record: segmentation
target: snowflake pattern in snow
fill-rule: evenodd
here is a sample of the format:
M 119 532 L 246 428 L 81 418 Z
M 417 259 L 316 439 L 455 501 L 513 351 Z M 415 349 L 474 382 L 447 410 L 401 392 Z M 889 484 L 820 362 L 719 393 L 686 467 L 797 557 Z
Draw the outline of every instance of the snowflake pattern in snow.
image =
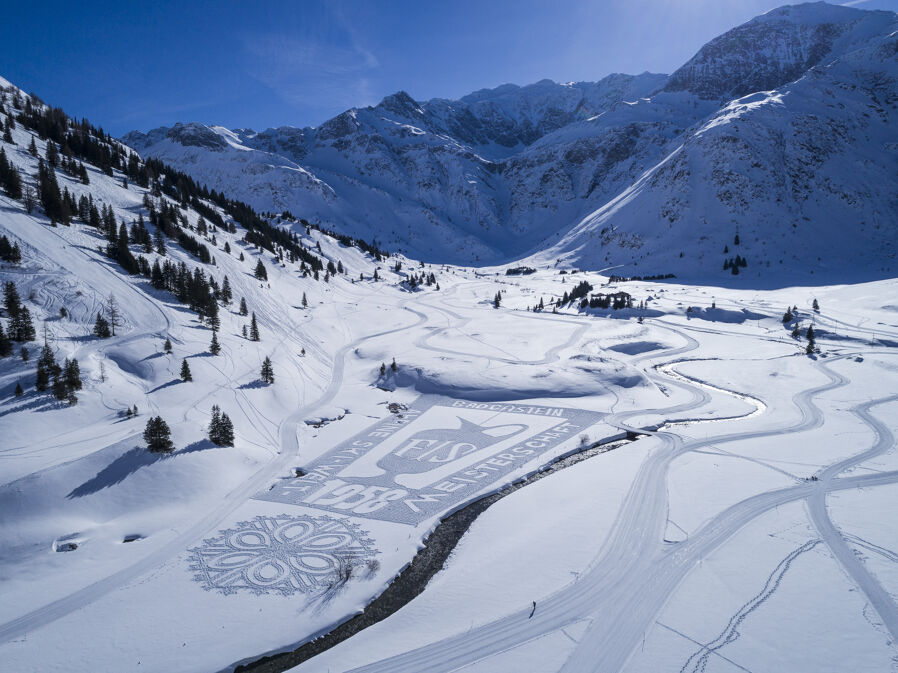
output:
M 272 593 L 287 595 L 297 592 L 307 593 L 330 588 L 352 567 L 363 563 L 377 553 L 367 533 L 351 522 L 328 517 L 294 516 L 283 514 L 276 516 L 258 516 L 250 521 L 240 522 L 237 528 L 220 531 L 220 536 L 204 540 L 203 546 L 191 549 L 191 569 L 195 571 L 195 579 L 207 590 L 231 594 L 244 589 L 258 595 Z

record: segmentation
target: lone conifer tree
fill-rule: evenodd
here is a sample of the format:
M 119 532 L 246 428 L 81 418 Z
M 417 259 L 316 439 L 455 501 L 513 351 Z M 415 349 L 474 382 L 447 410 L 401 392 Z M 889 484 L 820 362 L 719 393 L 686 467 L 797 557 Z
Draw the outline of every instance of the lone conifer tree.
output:
M 239 309 L 239 315 L 244 316 L 248 315 L 248 309 L 245 297 L 241 297 Z
M 270 384 L 274 384 L 274 378 L 273 367 L 270 359 L 267 355 L 263 362 L 261 369 L 260 377 L 263 383 Z
M 812 307 L 814 311 L 819 312 L 819 304 L 817 299 L 815 298 L 812 303 Z
M 219 341 L 218 343 L 217 334 L 214 330 L 212 334 L 212 339 L 210 345 L 209 350 L 212 355 L 219 355 L 221 348 Z
M 303 292 L 302 299 L 302 304 L 303 308 L 307 308 L 308 306 L 308 302 L 307 297 L 305 292 Z
M 255 278 L 261 281 L 268 281 L 267 271 L 261 259 L 259 259 L 256 266 L 254 273 Z
M 149 418 L 143 434 L 144 440 L 147 444 L 150 451 L 157 452 L 171 452 L 174 448 L 171 438 L 171 434 L 168 424 L 159 416 Z
M 111 329 L 112 336 L 115 336 L 115 328 L 121 324 L 121 317 L 118 303 L 114 294 L 110 294 L 108 301 L 109 322 Z
M 250 340 L 255 341 L 260 341 L 260 335 L 255 314 L 254 311 L 252 314 L 249 333 L 250 335 Z
M 24 391 L 22 387 L 20 382 L 17 381 L 16 386 L 14 392 L 15 397 L 21 397 L 24 393 Z
M 164 349 L 165 353 L 170 354 L 172 351 L 172 345 L 170 339 L 167 337 L 164 343 Z
M 185 382 L 189 382 L 193 380 L 191 372 L 188 364 L 186 359 L 183 359 L 181 368 L 180 373 L 181 380 Z

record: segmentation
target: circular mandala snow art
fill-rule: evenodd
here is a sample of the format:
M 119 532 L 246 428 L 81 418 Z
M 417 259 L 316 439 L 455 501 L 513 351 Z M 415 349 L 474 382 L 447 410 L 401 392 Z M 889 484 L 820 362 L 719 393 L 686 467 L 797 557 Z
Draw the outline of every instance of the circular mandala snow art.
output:
M 366 532 L 350 522 L 327 517 L 293 516 L 284 514 L 276 516 L 259 516 L 250 521 L 240 522 L 237 528 L 220 531 L 220 536 L 204 540 L 203 546 L 191 549 L 192 557 L 191 569 L 196 572 L 195 578 L 206 590 L 216 590 L 228 594 L 245 589 L 256 594 L 307 592 L 331 588 L 342 579 L 347 579 L 352 569 L 378 553 Z

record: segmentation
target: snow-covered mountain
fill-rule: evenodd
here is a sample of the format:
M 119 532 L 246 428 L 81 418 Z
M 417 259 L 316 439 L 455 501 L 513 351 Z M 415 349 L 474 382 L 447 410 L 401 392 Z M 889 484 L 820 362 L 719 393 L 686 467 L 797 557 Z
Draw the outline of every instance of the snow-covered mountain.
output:
M 124 141 L 146 155 L 161 158 L 215 188 L 229 190 L 262 210 L 301 212 L 305 218 L 379 241 L 389 248 L 413 251 L 425 257 L 468 261 L 493 260 L 529 249 L 544 237 L 545 224 L 533 219 L 510 226 L 510 211 L 523 209 L 504 174 L 509 169 L 509 159 L 542 138 L 575 122 L 605 113 L 624 100 L 635 100 L 658 88 L 667 77 L 645 73 L 639 76 L 612 75 L 596 83 L 557 84 L 547 80 L 525 87 L 507 85 L 474 93 L 458 101 L 438 99 L 419 104 L 403 91 L 387 97 L 378 106 L 349 110 L 313 129 L 277 128 L 258 133 L 192 123 L 126 135 Z
M 894 13 L 853 11 L 820 3 L 776 10 L 719 38 L 670 79 L 667 90 L 688 81 L 703 98 L 727 85 L 742 93 L 747 90 L 737 77 L 728 84 L 714 82 L 711 54 L 722 44 L 730 43 L 772 26 L 777 40 L 791 30 L 795 35 L 834 36 L 828 54 L 794 81 L 781 82 L 792 74 L 768 75 L 777 88 L 748 94 L 728 102 L 669 145 L 670 152 L 604 206 L 582 220 L 557 243 L 536 256 L 544 262 L 559 260 L 586 267 L 621 263 L 639 271 L 703 273 L 722 271 L 724 262 L 738 254 L 749 262 L 743 269 L 755 277 L 773 267 L 828 274 L 833 278 L 889 277 L 898 269 L 898 147 L 894 130 L 898 124 L 898 22 Z M 822 23 L 822 18 L 848 17 L 845 23 Z M 656 106 L 669 91 L 639 105 Z M 731 72 L 748 73 L 747 66 L 733 62 Z M 806 45 L 814 40 L 795 39 Z
M 736 251 L 753 266 L 783 263 L 843 270 L 861 260 L 876 258 L 875 271 L 894 268 L 896 166 L 894 142 L 887 130 L 895 123 L 895 57 L 890 51 L 898 24 L 894 12 L 866 11 L 821 2 L 778 8 L 714 39 L 672 75 L 612 75 L 594 83 L 559 84 L 546 80 L 524 87 L 506 85 L 473 93 L 459 100 L 416 101 L 403 91 L 387 97 L 375 107 L 351 109 L 315 128 L 284 127 L 258 132 L 192 123 L 126 135 L 124 141 L 145 155 L 162 158 L 216 189 L 231 192 L 262 210 L 291 212 L 425 259 L 480 264 L 503 262 L 548 249 L 539 262 L 563 256 L 578 266 L 635 265 L 636 273 L 688 272 L 699 259 L 703 271 L 722 272 L 724 244 L 741 230 L 769 246 Z M 838 237 L 849 231 L 852 244 L 847 250 Z

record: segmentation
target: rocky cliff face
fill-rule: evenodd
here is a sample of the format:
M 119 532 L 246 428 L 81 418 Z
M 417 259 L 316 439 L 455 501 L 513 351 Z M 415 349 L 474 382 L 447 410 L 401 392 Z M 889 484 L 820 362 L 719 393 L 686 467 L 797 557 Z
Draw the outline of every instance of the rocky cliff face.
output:
M 505 261 L 548 248 L 542 259 L 567 258 L 570 263 L 589 266 L 623 263 L 669 271 L 682 265 L 689 247 L 707 264 L 718 267 L 722 241 L 736 230 L 757 230 L 758 239 L 782 237 L 782 245 L 802 247 L 811 262 L 824 253 L 798 241 L 816 231 L 895 232 L 895 150 L 886 138 L 895 111 L 894 55 L 888 55 L 897 15 L 816 3 L 775 9 L 711 41 L 673 75 L 613 75 L 594 83 L 559 84 L 546 80 L 524 87 L 509 85 L 475 92 L 457 101 L 438 99 L 418 103 L 406 92 L 393 93 L 376 106 L 349 110 L 316 128 L 279 128 L 258 132 L 188 124 L 125 136 L 124 141 L 142 153 L 165 159 L 215 188 L 223 188 L 263 210 L 284 210 L 427 260 L 482 264 Z M 791 259 L 765 250 L 764 263 Z

